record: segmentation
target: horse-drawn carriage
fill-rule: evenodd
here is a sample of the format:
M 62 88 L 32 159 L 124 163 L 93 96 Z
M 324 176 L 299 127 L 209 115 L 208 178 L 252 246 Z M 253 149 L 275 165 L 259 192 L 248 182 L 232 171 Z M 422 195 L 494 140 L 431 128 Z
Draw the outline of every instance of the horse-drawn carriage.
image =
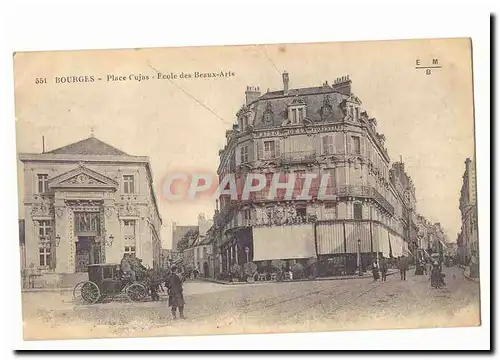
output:
M 136 302 L 144 299 L 149 294 L 151 285 L 151 280 L 146 272 L 137 274 L 137 281 L 133 281 L 129 276 L 121 273 L 119 264 L 96 264 L 88 266 L 88 281 L 83 281 L 77 284 L 73 291 L 73 297 L 77 300 L 81 300 L 86 303 L 93 304 L 98 302 L 111 301 L 117 294 L 124 293 L 130 301 Z

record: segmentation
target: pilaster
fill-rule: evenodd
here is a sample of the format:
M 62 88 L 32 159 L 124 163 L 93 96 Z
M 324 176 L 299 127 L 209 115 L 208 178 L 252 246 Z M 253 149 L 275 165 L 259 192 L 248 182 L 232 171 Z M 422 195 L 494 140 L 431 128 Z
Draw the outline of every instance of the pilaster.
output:
M 122 236 L 121 225 L 118 216 L 117 210 L 114 203 L 114 199 L 105 199 L 103 204 L 104 208 L 104 225 L 106 232 L 106 239 L 108 242 L 111 235 L 113 238 L 113 244 L 106 246 L 105 253 L 106 251 L 106 263 L 119 263 L 123 255 Z
M 60 241 L 58 245 L 55 249 L 56 264 L 55 273 L 74 273 L 74 253 L 70 250 L 74 248 L 70 244 L 72 241 L 74 246 L 72 226 L 69 226 L 71 216 L 70 215 L 71 210 L 67 208 L 63 198 L 56 198 L 54 202 L 55 217 L 55 221 L 53 235 L 55 237 L 59 237 Z

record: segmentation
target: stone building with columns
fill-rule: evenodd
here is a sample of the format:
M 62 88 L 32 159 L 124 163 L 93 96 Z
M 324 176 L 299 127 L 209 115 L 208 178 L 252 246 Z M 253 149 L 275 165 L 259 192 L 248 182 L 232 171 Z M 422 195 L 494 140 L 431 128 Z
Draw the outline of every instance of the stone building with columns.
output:
M 283 89 L 262 94 L 258 87 L 249 86 L 245 92 L 246 102 L 236 114 L 237 122 L 226 134 L 226 145 L 220 152 L 219 178 L 223 179 L 228 174 L 234 174 L 239 189 L 248 173 L 258 173 L 266 176 L 266 188 L 252 195 L 250 199 L 240 198 L 233 200 L 227 195 L 220 196 L 217 206 L 214 225 L 218 233 L 214 238 L 214 251 L 218 259 L 220 271 L 226 271 L 234 264 L 243 264 L 248 260 L 267 267 L 272 260 L 284 260 L 289 263 L 304 262 L 311 258 L 332 262 L 344 268 L 355 269 L 359 257 L 365 269 L 376 256 L 400 256 L 408 251 L 408 212 L 405 208 L 405 202 L 392 179 L 390 161 L 385 145 L 385 137 L 377 131 L 377 122 L 362 106 L 362 101 L 351 91 L 351 81 L 348 76 L 336 79 L 332 85 L 325 81 L 321 86 L 291 89 L 289 73 L 283 73 Z M 294 197 L 290 200 L 285 199 L 279 189 L 276 197 L 269 199 L 269 185 L 277 172 L 284 182 L 292 172 L 295 178 Z M 318 198 L 318 182 L 325 174 L 329 176 L 327 197 Z M 309 199 L 299 198 L 308 174 L 314 174 Z
M 54 150 L 41 153 L 26 153 L 18 154 L 24 168 L 24 182 L 19 189 L 23 192 L 25 225 L 26 263 L 35 265 L 47 276 L 80 273 L 86 272 L 89 264 L 108 263 L 119 263 L 124 253 L 134 254 L 143 260 L 144 265 L 154 267 L 160 264 L 161 245 L 160 230 L 162 221 L 159 212 L 153 185 L 152 173 L 148 157 L 130 155 L 92 136 L 85 139 Z

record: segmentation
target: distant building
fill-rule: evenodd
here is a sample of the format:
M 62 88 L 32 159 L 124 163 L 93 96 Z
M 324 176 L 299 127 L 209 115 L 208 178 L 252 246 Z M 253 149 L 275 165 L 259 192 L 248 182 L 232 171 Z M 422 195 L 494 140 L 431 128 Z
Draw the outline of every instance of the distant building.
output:
M 211 219 L 207 219 L 203 213 L 198 216 L 198 226 L 192 228 L 185 233 L 182 240 L 187 242 L 187 247 L 183 252 L 184 265 L 191 267 L 199 272 L 201 276 L 209 277 L 210 276 L 214 276 L 212 252 L 212 228 L 213 222 Z
M 178 249 L 178 245 L 180 241 L 185 235 L 188 231 L 197 229 L 197 226 L 195 225 L 182 226 L 178 225 L 177 224 L 176 222 L 172 222 L 172 251 L 176 252 L 177 251 L 181 251 Z
M 40 269 L 42 274 L 55 275 L 78 273 L 85 273 L 89 264 L 108 263 L 119 263 L 124 253 L 134 254 L 143 260 L 144 265 L 152 267 L 159 265 L 161 246 L 160 231 L 162 221 L 159 212 L 152 182 L 152 173 L 148 157 L 130 155 L 92 136 L 88 138 L 48 152 L 33 154 L 20 154 L 19 158 L 24 167 L 24 184 L 20 185 L 23 192 L 25 219 L 26 262 Z
M 458 252 L 460 260 L 463 264 L 469 264 L 472 255 L 479 256 L 478 232 L 477 221 L 477 208 L 476 185 L 476 176 L 475 161 L 467 158 L 465 162 L 465 171 L 463 175 L 463 180 L 459 202 L 459 206 L 462 221 L 460 233 L 458 237 Z

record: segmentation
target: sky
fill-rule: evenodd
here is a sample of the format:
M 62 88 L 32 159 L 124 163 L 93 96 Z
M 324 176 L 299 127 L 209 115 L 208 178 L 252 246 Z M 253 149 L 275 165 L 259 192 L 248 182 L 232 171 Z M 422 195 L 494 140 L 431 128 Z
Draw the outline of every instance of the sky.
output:
M 225 131 L 231 128 L 236 118 L 236 113 L 245 101 L 246 85 L 259 86 L 262 92 L 283 89 L 281 74 L 285 69 L 289 74 L 291 88 L 318 86 L 327 81 L 332 84 L 337 77 L 349 75 L 352 81 L 352 92 L 362 100 L 362 106 L 378 123 L 378 132 L 386 135 L 386 146 L 392 161 L 398 161 L 401 155 L 416 188 L 417 211 L 433 222 L 440 222 L 451 241 L 455 241 L 460 225 L 459 198 L 466 158 L 474 155 L 474 128 L 470 44 L 468 39 L 424 40 L 205 47 L 17 53 L 14 60 L 17 143 L 18 153 L 42 152 L 42 135 L 45 139 L 46 151 L 89 137 L 92 129 L 97 138 L 132 155 L 149 156 L 154 176 L 154 184 L 163 221 L 162 238 L 164 247 L 169 248 L 171 243 L 171 224 L 174 220 L 181 225 L 195 225 L 199 213 L 213 216 L 214 204 L 210 201 L 170 202 L 161 197 L 162 180 L 167 174 L 178 171 L 217 173 L 218 151 L 225 145 Z M 95 82 L 56 83 L 55 77 L 94 76 Z M 432 69 L 429 76 L 424 69 L 415 69 L 417 58 L 422 66 L 432 65 L 432 59 L 438 59 L 441 69 Z M 223 72 L 231 76 L 213 78 L 193 77 L 195 73 Z M 176 79 L 158 79 L 158 72 L 177 75 Z M 23 179 L 22 164 L 18 162 L 18 178 L 21 185 Z M 22 217 L 22 187 L 19 186 L 19 210 Z M 47 78 L 47 84 L 36 84 L 35 78 Z M 181 74 L 192 74 L 191 78 L 181 78 Z M 136 81 L 146 76 L 152 80 Z M 121 76 L 128 80 L 117 81 Z

